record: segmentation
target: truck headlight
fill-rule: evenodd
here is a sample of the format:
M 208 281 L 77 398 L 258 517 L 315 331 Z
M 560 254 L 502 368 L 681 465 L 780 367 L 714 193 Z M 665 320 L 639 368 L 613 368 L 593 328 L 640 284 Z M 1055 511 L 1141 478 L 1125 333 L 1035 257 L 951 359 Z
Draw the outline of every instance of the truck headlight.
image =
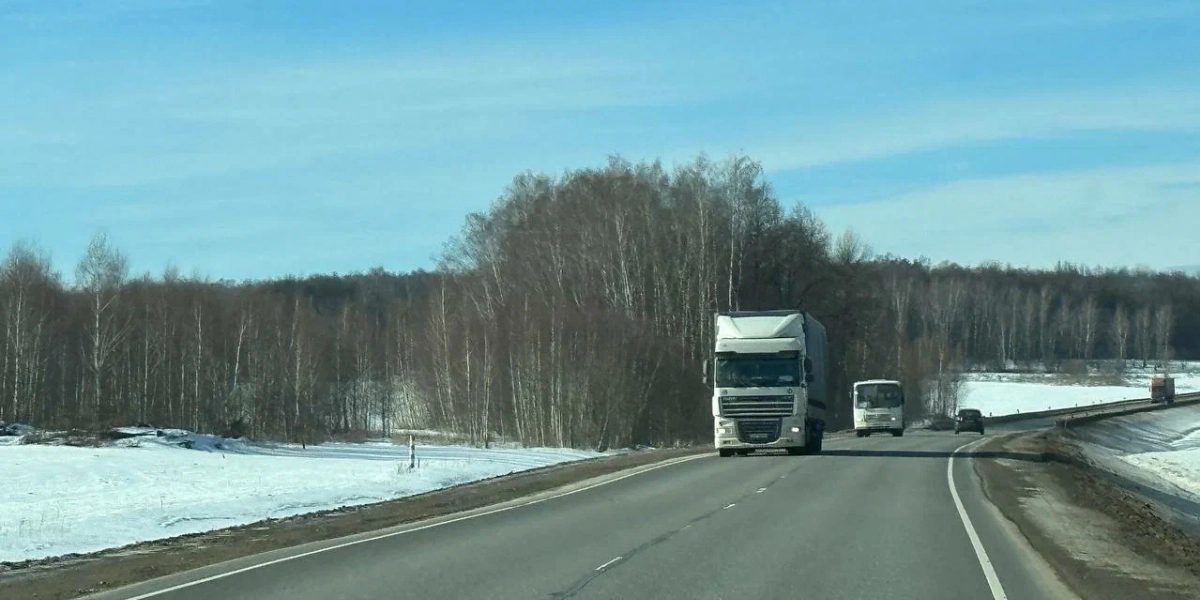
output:
M 792 433 L 800 433 L 801 430 L 800 427 L 794 426 L 790 428 Z
M 731 429 L 725 427 L 721 427 L 716 431 L 721 435 L 729 435 L 732 433 Z

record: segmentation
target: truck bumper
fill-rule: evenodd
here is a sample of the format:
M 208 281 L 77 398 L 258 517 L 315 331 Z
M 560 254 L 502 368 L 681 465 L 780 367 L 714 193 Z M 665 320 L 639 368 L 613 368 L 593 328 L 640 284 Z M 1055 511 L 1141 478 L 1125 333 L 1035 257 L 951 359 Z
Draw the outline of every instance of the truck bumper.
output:
M 887 423 L 874 423 L 866 425 L 856 426 L 855 429 L 856 432 L 886 432 L 904 428 L 901 422 L 889 422 Z
M 804 447 L 807 442 L 803 417 L 787 417 L 780 419 L 760 419 L 718 420 L 714 433 L 714 445 L 717 449 L 734 450 L 759 449 L 784 449 L 794 447 Z M 776 434 L 774 423 L 767 424 L 772 421 L 778 422 L 778 430 Z

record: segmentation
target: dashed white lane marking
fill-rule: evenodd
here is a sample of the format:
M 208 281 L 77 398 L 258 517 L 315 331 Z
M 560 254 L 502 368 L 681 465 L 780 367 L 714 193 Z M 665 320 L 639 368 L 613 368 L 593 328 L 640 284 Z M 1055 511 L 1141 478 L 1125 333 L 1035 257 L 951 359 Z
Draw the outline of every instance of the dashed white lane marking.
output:
M 723 510 L 727 510 L 736 506 L 736 503 L 732 503 L 723 508 L 725 509 Z
M 594 569 L 598 572 L 602 571 L 620 561 L 623 557 L 619 556 Z
M 950 491 L 959 515 L 974 549 L 977 559 L 983 570 L 994 600 L 1008 600 L 993 566 L 981 541 L 966 511 L 956 487 L 954 475 L 954 470 L 955 457 L 965 448 L 979 443 L 984 440 L 979 440 L 961 446 L 954 451 L 948 461 L 947 478 Z
M 757 491 L 755 492 L 760 494 L 766 491 L 768 489 L 764 487 L 757 490 Z

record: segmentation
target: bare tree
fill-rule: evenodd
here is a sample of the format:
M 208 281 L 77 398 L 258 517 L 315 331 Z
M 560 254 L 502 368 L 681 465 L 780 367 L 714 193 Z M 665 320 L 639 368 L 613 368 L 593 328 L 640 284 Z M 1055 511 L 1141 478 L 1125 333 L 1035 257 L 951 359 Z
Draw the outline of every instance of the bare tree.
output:
M 4 332 L 3 359 L 0 363 L 0 420 L 22 420 L 34 412 L 34 403 L 44 390 L 46 370 L 49 354 L 47 348 L 53 290 L 58 286 L 57 276 L 52 273 L 49 256 L 31 243 L 19 242 L 12 247 L 6 260 L 0 268 L 0 308 L 3 312 Z
M 913 279 L 908 276 L 903 276 L 899 273 L 894 272 L 888 280 L 888 292 L 890 300 L 890 307 L 893 315 L 892 320 L 895 330 L 893 334 L 895 338 L 895 360 L 898 367 L 902 366 L 905 361 L 903 349 L 908 335 L 910 302 L 912 297 Z
M 1146 367 L 1151 357 L 1151 353 L 1158 347 L 1154 326 L 1153 310 L 1150 305 L 1145 305 L 1137 313 L 1136 325 L 1139 353 L 1141 357 L 1143 369 Z
M 958 376 L 952 373 L 950 361 L 955 352 L 953 334 L 963 296 L 963 288 L 961 282 L 947 278 L 933 280 L 926 303 L 928 313 L 927 322 L 931 323 L 932 339 L 937 359 L 936 382 L 937 395 L 934 400 L 935 410 L 943 414 L 952 407 L 948 403 L 949 398 L 942 395 L 946 388 L 947 381 Z
M 1098 314 L 1097 302 L 1093 296 L 1089 295 L 1082 302 L 1078 310 L 1080 343 L 1082 348 L 1081 357 L 1086 360 L 1091 360 L 1096 338 Z
M 1154 313 L 1154 328 L 1157 345 L 1156 349 L 1158 358 L 1165 367 L 1167 362 L 1171 360 L 1172 336 L 1174 325 L 1174 319 L 1173 308 L 1170 303 L 1165 303 L 1156 307 Z
M 1113 317 L 1110 326 L 1110 335 L 1113 345 L 1117 351 L 1117 358 L 1123 366 L 1128 354 L 1128 347 L 1131 330 L 1131 323 L 1128 311 L 1124 305 L 1119 304 L 1114 308 Z
M 118 353 L 127 333 L 127 323 L 118 306 L 127 274 L 127 260 L 121 252 L 111 246 L 106 234 L 100 233 L 94 237 L 76 270 L 76 283 L 87 299 L 88 323 L 86 327 L 86 344 L 83 351 L 90 376 L 90 387 L 87 391 L 88 414 L 92 425 L 99 425 L 107 416 L 106 395 L 110 361 Z

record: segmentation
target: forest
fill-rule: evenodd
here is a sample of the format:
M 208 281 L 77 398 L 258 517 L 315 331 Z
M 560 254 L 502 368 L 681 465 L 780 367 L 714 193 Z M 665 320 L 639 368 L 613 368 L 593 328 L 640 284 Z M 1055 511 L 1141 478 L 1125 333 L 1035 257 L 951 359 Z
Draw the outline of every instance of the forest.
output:
M 678 168 L 612 157 L 603 165 L 558 174 L 520 173 L 486 211 L 467 215 L 460 235 L 447 242 L 437 267 L 402 274 L 377 268 L 353 274 L 238 282 L 181 276 L 174 268 L 157 275 L 130 273 L 126 256 L 111 238 L 98 232 L 70 277 L 54 271 L 48 255 L 34 241 L 15 242 L 0 266 L 0 421 L 89 430 L 138 423 L 255 438 L 313 443 L 339 436 L 364 436 L 406 427 L 458 432 L 478 444 L 499 437 L 530 445 L 593 448 L 685 444 L 709 439 L 712 417 L 701 370 L 710 353 L 714 311 L 793 308 L 810 311 L 827 326 L 830 342 L 833 428 L 849 422 L 849 385 L 858 378 L 885 377 L 904 380 L 914 411 L 952 411 L 958 374 L 972 364 L 1000 371 L 1035 364 L 1061 370 L 1104 359 L 1145 362 L 1200 357 L 1200 278 L 1183 274 L 1060 265 L 1054 270 L 1031 270 L 996 264 L 966 266 L 876 254 L 853 232 L 832 232 L 806 206 L 786 204 L 777 197 L 758 162 L 742 155 L 715 162 L 703 156 Z

